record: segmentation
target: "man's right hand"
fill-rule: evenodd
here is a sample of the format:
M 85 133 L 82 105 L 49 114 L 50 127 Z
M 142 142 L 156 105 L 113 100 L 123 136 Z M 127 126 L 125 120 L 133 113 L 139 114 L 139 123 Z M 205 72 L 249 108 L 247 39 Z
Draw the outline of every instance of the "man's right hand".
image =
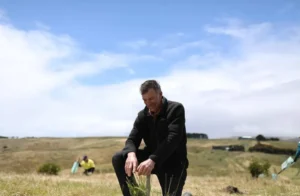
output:
M 127 158 L 125 164 L 125 171 L 128 176 L 131 176 L 132 173 L 135 173 L 138 163 L 136 155 L 134 152 L 130 152 L 129 154 L 128 152 Z

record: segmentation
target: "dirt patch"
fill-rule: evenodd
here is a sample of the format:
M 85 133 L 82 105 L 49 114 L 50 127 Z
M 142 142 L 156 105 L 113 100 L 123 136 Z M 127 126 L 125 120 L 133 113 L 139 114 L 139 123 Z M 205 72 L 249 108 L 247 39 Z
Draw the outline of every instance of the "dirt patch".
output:
M 242 194 L 244 193 L 240 191 L 237 187 L 232 186 L 228 186 L 223 190 L 226 192 L 230 194 Z

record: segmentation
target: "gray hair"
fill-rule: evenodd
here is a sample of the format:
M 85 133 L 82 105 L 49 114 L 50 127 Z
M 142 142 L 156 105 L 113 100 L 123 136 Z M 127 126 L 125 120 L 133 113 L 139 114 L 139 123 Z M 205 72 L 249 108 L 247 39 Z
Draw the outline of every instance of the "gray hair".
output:
M 146 93 L 151 89 L 154 89 L 155 91 L 160 93 L 161 92 L 161 88 L 159 83 L 155 80 L 146 80 L 145 82 L 141 84 L 140 88 L 140 92 L 142 95 Z

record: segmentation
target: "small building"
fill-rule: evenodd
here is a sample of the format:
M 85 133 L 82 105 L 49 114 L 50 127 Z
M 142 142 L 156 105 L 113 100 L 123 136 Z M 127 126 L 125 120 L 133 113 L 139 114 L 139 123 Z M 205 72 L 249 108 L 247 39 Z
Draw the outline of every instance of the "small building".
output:
M 242 140 L 253 140 L 256 139 L 251 136 L 241 136 L 237 139 Z

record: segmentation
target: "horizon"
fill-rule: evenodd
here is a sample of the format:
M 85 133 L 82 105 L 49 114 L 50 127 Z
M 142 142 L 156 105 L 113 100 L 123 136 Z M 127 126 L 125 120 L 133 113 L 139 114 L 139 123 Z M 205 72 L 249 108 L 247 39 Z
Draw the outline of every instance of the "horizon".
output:
M 224 1 L 182 1 L 176 0 L 171 3 L 158 1 L 142 2 L 134 0 L 130 2 L 106 1 L 92 1 L 88 3 L 69 1 L 62 3 L 56 0 L 47 3 L 35 0 L 12 3 L 6 0 L 0 1 L 0 134 L 7 136 L 42 137 L 48 135 L 52 137 L 96 137 L 108 135 L 117 136 L 128 136 L 138 112 L 144 107 L 138 88 L 142 82 L 149 79 L 156 79 L 160 83 L 164 95 L 167 99 L 180 102 L 184 105 L 186 113 L 186 127 L 188 133 L 205 133 L 211 138 L 219 137 L 223 138 L 247 135 L 280 135 L 284 137 L 299 137 L 300 123 L 300 11 L 300 2 L 293 0 L 240 1 L 234 0 Z
M 0 135 L 0 139 L 77 139 L 82 138 L 80 139 L 86 138 L 84 139 L 93 138 L 127 138 L 127 135 L 112 135 L 92 136 L 37 136 L 39 137 L 33 136 L 25 136 L 21 137 L 17 136 L 6 136 Z M 300 137 L 293 136 L 289 136 L 271 135 L 265 135 L 261 134 L 255 135 L 242 135 L 223 137 L 215 137 L 211 138 L 207 133 L 208 139 L 209 140 L 228 139 L 237 139 L 240 137 L 251 137 L 251 139 L 255 140 L 258 135 L 262 135 L 267 138 L 278 138 L 282 140 L 289 139 L 299 139 Z M 187 132 L 187 134 L 195 134 L 195 132 Z M 188 137 L 187 139 L 198 139 L 196 138 L 192 138 Z M 202 139 L 202 138 L 198 140 L 207 140 L 207 139 Z M 204 134 L 206 133 L 197 133 L 200 134 Z

